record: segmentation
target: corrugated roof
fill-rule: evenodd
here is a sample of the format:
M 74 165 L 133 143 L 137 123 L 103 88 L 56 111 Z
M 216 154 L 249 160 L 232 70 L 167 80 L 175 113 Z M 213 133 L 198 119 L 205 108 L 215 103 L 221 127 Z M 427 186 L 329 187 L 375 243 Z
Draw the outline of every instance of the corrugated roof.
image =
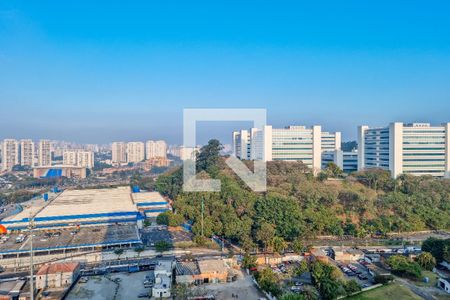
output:
M 48 264 L 43 266 L 42 266 L 36 274 L 37 275 L 42 275 L 59 273 L 63 273 L 74 272 L 79 265 L 79 263 L 77 262 L 65 262 L 63 263 Z

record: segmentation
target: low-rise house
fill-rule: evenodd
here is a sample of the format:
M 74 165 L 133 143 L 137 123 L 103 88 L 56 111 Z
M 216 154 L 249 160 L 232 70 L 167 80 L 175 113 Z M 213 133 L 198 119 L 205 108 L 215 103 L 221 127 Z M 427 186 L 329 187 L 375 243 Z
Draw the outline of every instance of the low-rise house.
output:
M 171 297 L 171 291 L 174 266 L 174 260 L 160 260 L 155 267 L 154 272 L 155 279 L 155 283 L 152 289 L 152 296 L 156 298 L 166 298 Z
M 356 262 L 357 261 L 363 258 L 364 258 L 364 254 L 361 250 L 353 248 L 339 247 L 335 247 L 333 248 L 334 254 L 334 259 L 338 261 Z
M 450 278 L 439 278 L 438 281 L 438 287 L 439 287 L 445 291 L 450 294 Z
M 329 262 L 329 258 L 326 253 L 322 248 L 316 248 L 314 247 L 310 249 L 310 256 L 312 256 L 313 260 L 317 260 L 325 263 Z M 305 255 L 308 256 L 308 255 L 309 254 Z M 310 259 L 311 261 L 311 258 Z
M 211 283 L 226 282 L 228 278 L 230 273 L 230 269 L 226 263 L 223 259 L 208 259 L 204 260 L 193 261 L 183 262 L 178 262 L 176 266 L 176 279 L 177 283 L 182 284 L 196 284 Z
M 206 260 L 202 260 L 198 261 L 199 270 L 200 272 L 199 276 L 202 278 L 204 283 L 209 283 L 226 282 L 228 275 L 228 268 L 225 263 L 222 259 L 210 259 Z
M 36 289 L 56 288 L 69 287 L 75 282 L 78 277 L 80 273 L 80 264 L 77 262 L 65 262 L 61 263 L 47 264 L 42 266 L 36 274 Z

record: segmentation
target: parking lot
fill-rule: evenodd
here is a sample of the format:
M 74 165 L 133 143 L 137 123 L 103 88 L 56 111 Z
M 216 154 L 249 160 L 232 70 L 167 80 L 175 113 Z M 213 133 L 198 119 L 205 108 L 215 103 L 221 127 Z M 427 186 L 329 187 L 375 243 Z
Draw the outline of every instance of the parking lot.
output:
M 174 244 L 182 242 L 188 242 L 192 241 L 192 234 L 186 231 L 182 230 L 170 231 L 164 226 L 155 226 L 153 227 L 149 227 L 142 230 L 141 238 L 144 244 L 148 246 L 154 246 L 155 243 L 159 241 L 166 241 Z
M 346 279 L 351 280 L 349 279 L 353 279 L 355 280 L 359 283 L 362 288 L 367 287 L 372 285 L 372 277 L 369 273 L 367 267 L 365 266 L 367 263 L 361 260 L 360 262 L 353 262 L 349 263 L 341 262 L 337 262 L 337 265 L 343 273 Z

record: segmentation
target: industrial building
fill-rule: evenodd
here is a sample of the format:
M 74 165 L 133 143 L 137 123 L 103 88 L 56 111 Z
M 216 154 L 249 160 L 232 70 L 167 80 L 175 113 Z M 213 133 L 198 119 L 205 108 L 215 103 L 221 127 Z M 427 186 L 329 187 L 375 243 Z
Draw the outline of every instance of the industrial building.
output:
M 104 224 L 122 222 L 132 222 L 136 223 L 138 213 L 136 207 L 131 199 L 131 192 L 129 187 L 117 187 L 119 188 L 105 189 L 67 190 L 58 195 L 55 199 L 44 204 L 33 217 L 36 228 L 61 227 L 72 225 L 83 225 Z M 4 220 L 1 222 L 7 229 L 23 229 L 28 226 L 29 218 L 29 212 L 25 210 L 20 213 Z
M 142 244 L 138 230 L 141 226 L 145 217 L 155 217 L 160 213 L 170 209 L 170 203 L 157 192 L 142 192 L 133 193 L 129 186 L 101 189 L 69 190 L 64 191 L 51 200 L 46 201 L 42 199 L 32 201 L 17 214 L 6 218 L 0 222 L 8 231 L 7 238 L 0 243 L 0 259 L 12 259 L 28 255 L 31 237 L 29 233 L 30 219 L 32 219 L 34 237 L 33 242 L 34 251 L 37 255 L 64 254 L 74 252 L 92 251 L 117 247 L 130 247 Z
M 61 177 L 72 178 L 76 178 L 81 179 L 86 178 L 87 173 L 86 172 L 86 168 L 84 167 L 68 165 L 56 165 L 52 166 L 43 166 L 33 167 L 33 178 L 57 178 Z
M 133 201 L 137 208 L 140 212 L 144 213 L 147 218 L 157 217 L 161 213 L 166 211 L 171 210 L 171 206 L 169 202 L 161 196 L 161 194 L 157 192 L 139 192 L 137 193 L 133 193 L 132 196 Z

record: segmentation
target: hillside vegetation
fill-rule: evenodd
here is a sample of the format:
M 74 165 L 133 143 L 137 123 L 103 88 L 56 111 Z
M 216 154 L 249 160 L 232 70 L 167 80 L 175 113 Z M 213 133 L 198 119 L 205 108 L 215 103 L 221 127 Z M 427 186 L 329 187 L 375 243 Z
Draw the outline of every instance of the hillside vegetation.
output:
M 193 223 L 193 232 L 199 237 L 201 233 L 201 199 L 204 198 L 204 236 L 219 235 L 238 243 L 247 249 L 252 249 L 257 245 L 265 249 L 280 251 L 287 247 L 287 243 L 318 235 L 348 235 L 363 237 L 394 232 L 446 229 L 450 229 L 450 181 L 428 177 L 402 176 L 395 180 L 391 179 L 388 171 L 374 170 L 359 172 L 343 178 L 326 180 L 325 178 L 338 174 L 335 170 L 326 170 L 327 176 L 313 177 L 310 170 L 301 162 L 287 162 L 275 161 L 267 163 L 267 192 L 257 193 L 250 190 L 226 165 L 223 157 L 218 156 L 222 145 L 216 140 L 211 140 L 208 145 L 202 148 L 197 160 L 197 178 L 213 178 L 221 180 L 221 191 L 212 193 L 182 192 L 182 169 L 179 168 L 159 177 L 156 183 L 157 190 L 174 200 L 175 212 Z M 251 168 L 252 162 L 245 162 Z

